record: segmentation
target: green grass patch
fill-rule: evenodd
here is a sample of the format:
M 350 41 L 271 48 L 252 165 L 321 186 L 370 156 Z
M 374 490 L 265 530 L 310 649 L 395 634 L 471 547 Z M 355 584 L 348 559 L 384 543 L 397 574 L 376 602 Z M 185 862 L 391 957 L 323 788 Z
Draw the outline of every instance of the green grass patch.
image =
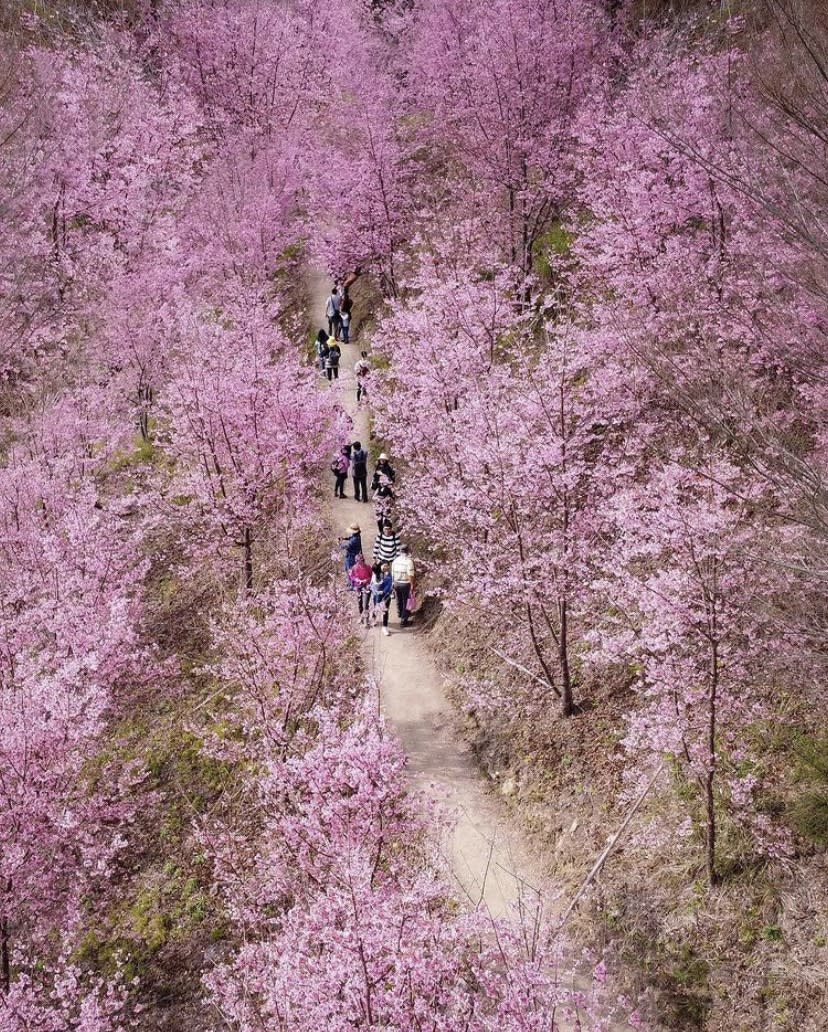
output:
M 828 735 L 809 735 L 802 732 L 796 732 L 791 743 L 791 751 L 794 759 L 793 780 L 800 787 L 799 794 L 789 804 L 787 814 L 791 825 L 802 838 L 823 849 L 828 847 Z
M 107 466 L 106 472 L 115 473 L 142 466 L 156 464 L 160 456 L 159 450 L 152 440 L 148 440 L 139 435 L 135 439 L 133 447 L 131 451 L 119 450 L 115 452 Z
M 538 237 L 533 246 L 533 270 L 543 281 L 550 281 L 553 277 L 553 263 L 555 257 L 565 257 L 570 254 L 575 237 L 565 229 L 558 221 L 552 223 L 545 233 Z

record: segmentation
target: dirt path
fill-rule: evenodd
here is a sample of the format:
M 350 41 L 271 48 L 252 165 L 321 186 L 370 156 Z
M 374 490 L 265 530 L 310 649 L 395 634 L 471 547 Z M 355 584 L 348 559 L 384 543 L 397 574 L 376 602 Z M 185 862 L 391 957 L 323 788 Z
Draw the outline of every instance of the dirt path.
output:
M 523 841 L 505 819 L 500 800 L 490 794 L 468 749 L 451 731 L 451 712 L 441 677 L 432 658 L 426 640 L 417 631 L 417 621 L 403 631 L 392 602 L 389 637 L 383 636 L 378 628 L 360 628 L 366 665 L 379 684 L 382 710 L 400 738 L 407 755 L 412 781 L 456 815 L 456 824 L 442 845 L 459 886 L 473 906 L 484 905 L 493 916 L 503 916 L 514 903 L 534 914 L 540 902 L 538 868 Z M 353 438 L 367 447 L 370 435 L 367 410 L 357 408 L 353 367 L 367 341 L 342 346 L 341 377 L 330 386 L 354 421 Z M 376 529 L 373 504 L 353 500 L 353 481 L 348 478 L 345 500 L 330 501 L 329 520 L 338 537 L 352 521 L 360 524 L 365 555 L 371 556 Z M 326 299 L 330 289 L 330 280 L 316 276 L 311 281 L 314 316 L 322 327 Z

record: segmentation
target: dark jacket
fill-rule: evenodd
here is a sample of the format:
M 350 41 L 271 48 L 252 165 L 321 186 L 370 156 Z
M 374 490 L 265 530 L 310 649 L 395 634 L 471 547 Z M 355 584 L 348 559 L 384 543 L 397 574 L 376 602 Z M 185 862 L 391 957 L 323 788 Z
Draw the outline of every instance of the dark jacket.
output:
M 372 490 L 376 490 L 380 482 L 380 476 L 384 474 L 392 484 L 395 482 L 396 474 L 393 468 L 387 460 L 382 460 L 377 464 L 372 481 Z
M 349 568 L 354 565 L 357 557 L 363 552 L 360 532 L 356 532 L 346 539 L 343 546 L 345 553 L 345 557 L 346 567 Z

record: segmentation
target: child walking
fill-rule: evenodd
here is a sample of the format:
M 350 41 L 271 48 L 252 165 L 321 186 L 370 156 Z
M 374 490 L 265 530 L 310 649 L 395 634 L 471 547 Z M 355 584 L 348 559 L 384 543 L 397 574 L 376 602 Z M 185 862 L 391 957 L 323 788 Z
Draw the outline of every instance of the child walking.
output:
M 393 583 L 389 564 L 386 562 L 373 564 L 370 584 L 371 602 L 371 624 L 376 626 L 378 611 L 382 612 L 382 633 L 388 637 L 389 633 L 388 624 L 390 605 L 393 588 Z
M 348 572 L 350 586 L 358 593 L 358 607 L 360 623 L 364 622 L 365 626 L 369 626 L 369 600 L 371 595 L 370 586 L 372 575 L 372 569 L 360 553 L 355 563 Z

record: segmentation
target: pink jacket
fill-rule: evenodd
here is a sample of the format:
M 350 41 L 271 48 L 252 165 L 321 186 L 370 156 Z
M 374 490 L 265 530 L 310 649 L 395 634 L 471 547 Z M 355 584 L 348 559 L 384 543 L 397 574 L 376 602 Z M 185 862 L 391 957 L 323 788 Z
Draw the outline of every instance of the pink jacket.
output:
M 358 562 L 350 568 L 348 575 L 352 586 L 355 588 L 366 588 L 370 583 L 372 575 L 372 568 L 364 561 Z

